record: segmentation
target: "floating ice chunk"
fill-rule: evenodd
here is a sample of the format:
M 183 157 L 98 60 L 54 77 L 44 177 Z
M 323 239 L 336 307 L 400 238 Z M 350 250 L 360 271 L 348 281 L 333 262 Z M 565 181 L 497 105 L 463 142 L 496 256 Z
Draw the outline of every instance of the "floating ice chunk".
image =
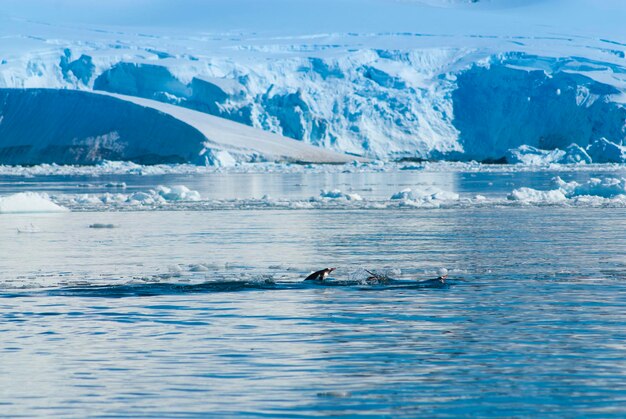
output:
M 513 164 L 538 165 L 544 165 L 549 164 L 561 159 L 565 156 L 565 152 L 561 150 L 544 150 L 528 145 L 523 145 L 516 148 L 508 150 L 506 154 L 506 159 L 508 163 Z
M 534 166 L 549 165 L 554 163 L 563 164 L 588 164 L 592 163 L 592 159 L 587 152 L 583 148 L 576 144 L 572 144 L 564 150 L 557 149 L 551 150 L 544 150 L 531 146 L 525 145 L 509 150 L 506 155 L 507 162 L 511 164 L 521 164 Z
M 364 199 L 360 195 L 355 193 L 351 194 L 347 193 L 344 193 L 337 189 L 329 191 L 322 190 L 320 194 L 320 198 L 331 199 L 343 199 L 351 201 L 361 201 Z
M 47 194 L 43 194 L 31 192 L 24 192 L 4 197 L 0 197 L 0 213 L 41 213 L 62 212 L 66 212 L 70 210 L 52 202 Z
M 593 161 L 595 163 L 622 163 L 626 162 L 626 147 L 617 144 L 610 141 L 605 138 L 601 138 L 588 146 L 586 151 Z
M 322 190 L 320 194 L 320 197 L 324 198 L 335 199 L 340 199 L 344 197 L 344 195 L 341 191 L 336 189 L 337 190 L 325 191 L 327 190 Z
M 576 185 L 569 193 L 570 196 L 597 196 L 605 198 L 613 198 L 619 195 L 626 195 L 626 179 L 608 178 L 598 179 L 600 178 L 592 178 L 585 184 Z
M 412 199 L 412 192 L 411 188 L 406 188 L 392 195 L 390 199 L 393 200 L 403 200 Z
M 160 195 L 156 193 L 137 192 L 132 194 L 128 197 L 127 202 L 133 204 L 149 205 L 159 203 L 165 203 L 165 198 Z
M 556 163 L 565 164 L 592 164 L 592 159 L 587 152 L 583 148 L 576 144 L 572 144 L 564 150 L 565 154 L 556 161 Z
M 406 188 L 399 192 L 392 195 L 390 199 L 395 200 L 432 201 L 455 201 L 460 199 L 459 194 L 447 191 L 434 187 L 425 187 L 425 188 L 413 190 L 410 188 Z
M 237 165 L 237 160 L 232 154 L 227 151 L 223 150 L 207 150 L 205 156 L 205 163 L 207 166 L 224 167 L 231 167 Z
M 579 183 L 574 181 L 570 182 L 566 182 L 561 178 L 558 176 L 552 179 L 552 180 L 555 186 L 556 186 L 567 196 L 572 196 L 574 192 L 575 189 L 580 185 Z
M 512 201 L 517 201 L 525 203 L 559 203 L 567 201 L 567 198 L 561 189 L 556 190 L 542 191 L 525 187 L 513 190 L 507 198 Z
M 544 203 L 548 204 L 564 202 L 571 199 L 583 197 L 596 198 L 626 198 L 626 179 L 608 178 L 592 178 L 587 182 L 583 184 L 576 182 L 566 182 L 558 176 L 553 180 L 558 189 L 543 191 L 528 188 L 521 188 L 513 190 L 508 197 L 509 200 L 527 203 Z
M 170 188 L 165 186 L 159 185 L 156 189 L 157 193 L 164 199 L 168 201 L 200 201 L 201 199 L 199 192 L 191 190 L 187 187 L 183 185 L 177 185 Z

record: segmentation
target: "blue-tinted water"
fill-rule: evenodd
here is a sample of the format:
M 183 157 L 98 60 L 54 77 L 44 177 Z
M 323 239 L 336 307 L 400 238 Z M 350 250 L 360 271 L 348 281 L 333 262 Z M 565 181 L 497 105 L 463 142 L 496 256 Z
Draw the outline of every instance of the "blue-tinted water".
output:
M 86 417 L 138 416 L 143 417 L 301 417 L 305 416 L 396 417 L 464 417 L 485 416 L 622 417 L 626 412 L 626 238 L 623 233 L 626 215 L 620 208 L 513 207 L 411 210 L 270 210 L 106 212 L 0 216 L 0 416 Z M 392 275 L 407 281 L 429 278 L 438 266 L 447 266 L 452 272 L 450 286 L 436 289 L 357 285 L 325 287 L 298 283 L 312 269 L 337 265 L 336 279 L 358 278 L 360 268 L 392 267 Z M 488 190 L 488 184 L 501 185 L 522 180 L 510 175 L 437 174 L 460 190 Z M 386 197 L 404 183 L 413 187 L 415 179 L 392 173 L 398 180 L 361 180 L 365 187 Z M 275 174 L 276 182 L 261 178 L 259 193 L 271 193 L 298 182 Z M 28 190 L 67 188 L 73 180 L 54 182 L 38 179 L 40 186 Z M 228 195 L 228 188 L 213 178 L 193 181 L 212 185 L 215 194 Z M 337 182 L 313 177 L 311 189 L 338 187 Z M 532 177 L 524 186 L 548 184 L 551 175 Z M 37 233 L 17 233 L 17 227 L 33 223 Z M 91 223 L 112 223 L 114 229 L 89 229 Z M 129 186 L 143 180 L 128 178 Z

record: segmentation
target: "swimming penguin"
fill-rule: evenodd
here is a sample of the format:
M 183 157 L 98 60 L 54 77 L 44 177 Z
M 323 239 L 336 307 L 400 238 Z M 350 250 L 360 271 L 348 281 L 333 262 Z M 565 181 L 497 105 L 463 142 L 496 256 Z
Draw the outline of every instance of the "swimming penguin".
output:
M 335 270 L 337 269 L 335 268 L 325 268 L 325 269 L 314 272 L 308 276 L 303 280 L 308 281 L 314 280 L 317 281 L 323 281 L 328 278 L 329 274 Z

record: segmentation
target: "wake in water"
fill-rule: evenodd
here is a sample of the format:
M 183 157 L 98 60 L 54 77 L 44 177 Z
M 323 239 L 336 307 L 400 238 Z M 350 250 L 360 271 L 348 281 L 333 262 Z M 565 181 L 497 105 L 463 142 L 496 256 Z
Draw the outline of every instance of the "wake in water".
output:
M 58 288 L 37 293 L 52 296 L 101 297 L 107 298 L 140 297 L 167 295 L 249 291 L 254 290 L 260 291 L 301 290 L 329 287 L 337 288 L 342 287 L 349 287 L 364 290 L 415 289 L 444 289 L 449 287 L 449 283 L 442 284 L 438 283 L 427 283 L 404 280 L 393 280 L 383 284 L 379 283 L 365 284 L 359 281 L 349 280 L 330 280 L 323 283 L 266 282 L 226 281 L 217 281 L 198 284 L 180 284 L 170 283 L 146 284 L 107 285 Z
M 196 283 L 152 282 L 148 283 L 102 284 L 70 286 L 64 286 L 37 290 L 33 289 L 19 291 L 13 290 L 2 295 L 15 297 L 29 295 L 92 297 L 112 298 L 135 297 L 230 292 L 255 291 L 307 290 L 325 288 L 346 288 L 362 290 L 424 289 L 444 289 L 449 287 L 450 283 L 446 269 L 439 269 L 437 278 L 422 281 L 393 279 L 386 273 L 380 273 L 363 270 L 358 271 L 350 275 L 349 279 L 339 279 L 327 277 L 321 277 L 314 275 L 327 270 L 315 272 L 306 278 L 315 278 L 298 281 L 276 281 L 271 277 L 267 277 L 248 280 L 234 280 L 226 279 L 212 280 Z

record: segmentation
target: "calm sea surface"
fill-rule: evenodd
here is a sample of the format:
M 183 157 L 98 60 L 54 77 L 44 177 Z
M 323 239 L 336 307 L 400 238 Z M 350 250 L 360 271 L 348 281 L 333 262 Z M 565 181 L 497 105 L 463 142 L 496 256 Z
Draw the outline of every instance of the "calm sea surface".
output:
M 0 416 L 23 417 L 293 417 L 316 416 L 367 417 L 625 417 L 626 409 L 626 210 L 618 208 L 529 207 L 437 209 L 155 211 L 0 214 Z M 457 192 L 498 196 L 523 185 L 548 190 L 554 173 L 404 173 L 227 175 L 143 177 L 0 179 L 0 195 L 22 191 L 82 193 L 77 184 L 125 181 L 130 192 L 162 184 L 185 184 L 210 199 L 264 196 L 305 198 L 331 188 L 349 189 L 367 198 L 385 198 L 404 188 L 426 183 Z M 364 269 L 386 270 L 407 286 L 318 286 L 299 282 L 309 271 L 337 265 L 336 280 L 360 278 Z M 449 286 L 435 289 L 413 287 L 412 280 L 430 278 L 440 265 L 451 270 Z M 592 173 L 564 174 L 565 180 L 588 178 Z M 113 224 L 115 228 L 89 229 L 93 223 Z

